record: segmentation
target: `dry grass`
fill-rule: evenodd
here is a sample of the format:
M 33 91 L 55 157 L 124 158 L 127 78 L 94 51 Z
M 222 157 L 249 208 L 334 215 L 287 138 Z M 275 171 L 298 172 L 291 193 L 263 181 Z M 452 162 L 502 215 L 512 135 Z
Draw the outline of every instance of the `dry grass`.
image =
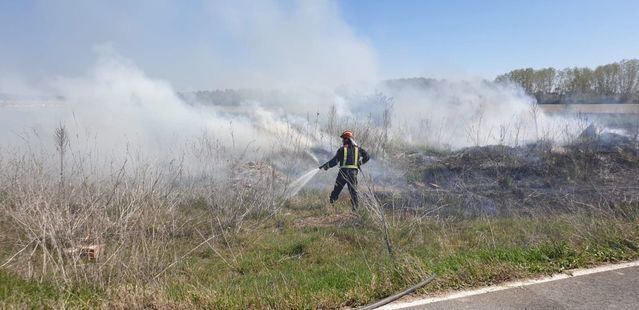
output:
M 238 186 L 236 178 L 220 179 L 215 175 L 208 179 L 186 174 L 183 162 L 172 161 L 162 167 L 143 164 L 129 164 L 129 158 L 99 169 L 85 157 L 69 153 L 68 135 L 62 126 L 56 132 L 57 155 L 29 153 L 5 157 L 0 160 L 0 216 L 3 226 L 10 229 L 3 239 L 4 250 L 12 255 L 3 256 L 2 266 L 28 279 L 48 280 L 62 287 L 81 285 L 96 289 L 106 288 L 115 283 L 150 283 L 168 274 L 194 251 L 205 246 L 212 240 L 223 240 L 226 234 L 242 230 L 245 217 L 275 215 L 278 205 L 273 182 L 264 182 L 251 186 Z M 228 161 L 226 166 L 217 172 L 222 175 L 233 175 L 244 158 L 239 156 L 233 161 Z M 223 154 L 209 148 L 205 154 Z M 262 176 L 259 171 L 254 177 L 268 179 L 271 175 Z M 206 158 L 213 161 L 218 158 Z

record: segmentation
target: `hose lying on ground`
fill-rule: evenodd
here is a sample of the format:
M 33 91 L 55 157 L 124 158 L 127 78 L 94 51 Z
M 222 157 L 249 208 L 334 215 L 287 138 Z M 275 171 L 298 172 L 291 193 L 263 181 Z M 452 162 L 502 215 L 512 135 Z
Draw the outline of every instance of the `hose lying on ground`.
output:
M 368 310 L 375 309 L 382 306 L 394 301 L 406 295 L 411 293 L 420 288 L 426 285 L 434 280 L 437 275 L 433 273 L 430 277 L 427 278 L 413 286 L 405 290 L 394 295 L 390 296 L 372 304 L 359 308 L 359 310 Z

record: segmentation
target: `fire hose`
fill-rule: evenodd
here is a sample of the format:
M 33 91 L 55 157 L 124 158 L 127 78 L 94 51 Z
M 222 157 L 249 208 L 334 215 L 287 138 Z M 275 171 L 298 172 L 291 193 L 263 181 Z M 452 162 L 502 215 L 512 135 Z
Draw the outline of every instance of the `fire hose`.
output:
M 436 274 L 433 273 L 432 275 L 422 281 L 407 289 L 394 295 L 388 297 L 369 305 L 359 308 L 359 310 L 369 310 L 378 308 L 396 300 L 406 295 L 411 293 L 433 281 L 436 277 Z

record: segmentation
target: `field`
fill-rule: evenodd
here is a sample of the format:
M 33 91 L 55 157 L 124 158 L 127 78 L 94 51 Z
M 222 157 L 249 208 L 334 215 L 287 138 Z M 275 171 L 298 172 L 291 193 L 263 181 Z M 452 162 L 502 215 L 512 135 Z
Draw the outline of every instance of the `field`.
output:
M 227 1 L 4 1 L 0 6 L 0 309 L 354 309 L 373 304 L 432 278 L 408 299 L 566 272 L 571 269 L 639 260 L 639 61 L 631 34 L 639 27 L 636 5 L 595 1 L 585 4 L 562 2 L 541 6 L 531 1 L 415 1 L 398 5 L 390 1 L 286 0 Z M 359 207 L 351 205 L 351 188 L 344 189 L 336 203 L 330 196 L 341 166 L 358 176 Z M 345 160 L 343 145 L 360 146 Z M 371 157 L 363 166 L 349 158 L 365 158 Z M 339 165 L 325 170 L 327 162 Z
M 392 294 L 434 273 L 438 276 L 434 282 L 417 293 L 422 294 L 493 284 L 508 280 L 555 273 L 568 269 L 639 258 L 639 186 L 635 178 L 639 171 L 639 151 L 635 140 L 610 133 L 607 137 L 583 137 L 560 149 L 542 141 L 519 147 L 497 146 L 475 147 L 454 151 L 435 150 L 391 144 L 385 159 L 378 160 L 382 173 L 364 167 L 360 189 L 364 200 L 358 212 L 352 214 L 344 193 L 336 207 L 326 203 L 326 187 L 309 187 L 290 200 L 283 199 L 281 187 L 289 182 L 280 175 L 278 163 L 267 160 L 246 164 L 241 156 L 229 165 L 214 167 L 223 178 L 189 175 L 187 167 L 177 163 L 157 169 L 149 165 L 115 165 L 106 174 L 73 164 L 66 168 L 50 160 L 70 155 L 54 154 L 2 157 L 0 185 L 0 260 L 0 301 L 3 306 L 104 308 L 328 308 L 361 306 Z M 212 146 L 204 152 L 212 163 L 221 162 L 226 154 Z M 401 177 L 390 177 L 392 171 Z

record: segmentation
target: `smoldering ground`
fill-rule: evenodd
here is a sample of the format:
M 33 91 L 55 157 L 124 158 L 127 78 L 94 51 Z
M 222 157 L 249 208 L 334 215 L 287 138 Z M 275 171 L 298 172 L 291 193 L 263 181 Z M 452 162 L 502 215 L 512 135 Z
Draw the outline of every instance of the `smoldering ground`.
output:
M 364 147 L 371 149 L 374 156 L 381 159 L 389 141 L 408 145 L 450 149 L 499 143 L 515 145 L 542 138 L 559 141 L 576 130 L 565 119 L 555 120 L 534 112 L 533 100 L 516 87 L 473 79 L 465 81 L 429 81 L 425 83 L 380 82 L 375 50 L 365 39 L 357 35 L 343 19 L 335 3 L 328 1 L 294 3 L 292 7 L 269 1 L 249 6 L 237 2 L 216 1 L 204 4 L 197 16 L 207 21 L 195 30 L 203 40 L 195 42 L 188 41 L 173 49 L 176 59 L 160 61 L 167 47 L 156 41 L 156 52 L 144 58 L 120 29 L 104 27 L 121 17 L 112 6 L 98 8 L 90 4 L 77 8 L 85 14 L 70 14 L 72 3 L 42 4 L 38 7 L 46 16 L 52 33 L 66 33 L 74 23 L 87 24 L 87 33 L 100 34 L 91 40 L 83 35 L 64 46 L 54 47 L 50 53 L 80 55 L 78 63 L 60 60 L 60 64 L 74 69 L 73 73 L 41 75 L 34 79 L 32 70 L 12 73 L 0 79 L 0 92 L 18 98 L 18 107 L 2 108 L 2 142 L 5 150 L 36 149 L 41 153 L 52 154 L 55 148 L 51 134 L 62 124 L 70 133 L 70 148 L 78 154 L 91 154 L 93 161 L 111 166 L 114 158 L 137 158 L 137 162 L 155 162 L 161 164 L 176 160 L 194 171 L 227 163 L 229 158 L 241 158 L 246 161 L 267 160 L 291 176 L 317 164 L 303 154 L 310 152 L 321 161 L 328 160 L 339 145 L 338 132 L 347 128 L 353 129 Z M 257 90 L 258 96 L 239 96 L 232 106 L 224 105 L 215 99 L 208 101 L 189 100 L 194 90 L 229 88 L 240 90 Z M 132 18 L 129 24 L 133 35 L 158 37 Z M 167 5 L 153 7 L 154 23 L 170 15 L 171 7 Z M 35 102 L 53 98 L 54 105 L 20 107 L 21 97 Z M 215 147 L 218 157 L 206 159 L 203 144 Z M 289 157 L 300 163 L 277 164 L 278 159 Z M 244 51 L 241 55 L 229 55 L 229 49 Z M 45 73 L 54 66 L 42 64 Z M 288 152 L 301 156 L 283 156 Z
M 151 78 L 130 61 L 110 51 L 100 56 L 93 68 L 81 77 L 58 77 L 41 86 L 34 87 L 32 93 L 50 92 L 55 100 L 48 106 L 31 105 L 3 107 L 3 143 L 5 147 L 19 149 L 27 140 L 30 147 L 49 153 L 53 147 L 51 135 L 56 127 L 63 125 L 71 134 L 71 148 L 78 152 L 91 154 L 108 162 L 110 158 L 135 154 L 153 161 L 163 162 L 182 157 L 187 167 L 195 167 L 202 162 L 194 157 L 195 145 L 204 141 L 220 146 L 229 157 L 242 153 L 249 160 L 254 161 L 286 152 L 299 153 L 307 165 L 315 165 L 313 155 L 320 161 L 329 160 L 339 143 L 338 132 L 344 128 L 358 129 L 364 147 L 380 146 L 372 153 L 381 158 L 384 151 L 378 142 L 382 138 L 409 145 L 451 149 L 474 145 L 501 144 L 516 145 L 542 138 L 559 141 L 573 133 L 575 127 L 568 127 L 565 119 L 554 120 L 535 110 L 531 100 L 516 88 L 482 81 L 432 81 L 425 87 L 404 86 L 392 88 L 388 82 L 377 83 L 362 90 L 336 90 L 279 91 L 280 102 L 258 96 L 240 97 L 231 105 L 220 105 L 214 98 L 209 101 L 188 100 L 178 94 L 167 81 Z M 385 112 L 389 120 L 383 120 Z M 304 156 L 307 151 L 313 156 Z

